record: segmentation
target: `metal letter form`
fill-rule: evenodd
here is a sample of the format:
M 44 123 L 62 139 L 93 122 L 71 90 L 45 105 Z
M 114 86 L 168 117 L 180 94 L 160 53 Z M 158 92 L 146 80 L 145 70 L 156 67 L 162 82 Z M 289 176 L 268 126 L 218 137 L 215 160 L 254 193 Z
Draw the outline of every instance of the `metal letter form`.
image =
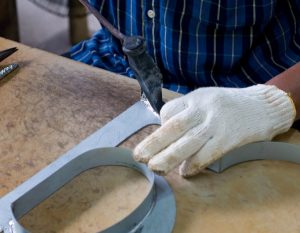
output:
M 135 169 L 145 175 L 151 186 L 148 194 L 141 204 L 131 213 L 121 221 L 101 232 L 104 233 L 124 233 L 128 232 L 151 233 L 171 233 L 175 222 L 176 210 L 175 199 L 172 190 L 164 178 L 156 175 L 148 169 L 146 165 L 135 162 L 130 151 L 116 147 L 120 143 L 143 127 L 153 124 L 160 124 L 160 120 L 158 114 L 153 111 L 150 106 L 142 101 L 139 101 L 83 141 L 42 170 L 9 193 L 0 199 L 0 228 L 3 233 L 24 233 L 29 232 L 19 224 L 17 220 L 68 182 L 78 175 L 86 170 L 99 166 L 112 165 L 124 166 Z M 165 224 L 160 224 L 163 217 Z

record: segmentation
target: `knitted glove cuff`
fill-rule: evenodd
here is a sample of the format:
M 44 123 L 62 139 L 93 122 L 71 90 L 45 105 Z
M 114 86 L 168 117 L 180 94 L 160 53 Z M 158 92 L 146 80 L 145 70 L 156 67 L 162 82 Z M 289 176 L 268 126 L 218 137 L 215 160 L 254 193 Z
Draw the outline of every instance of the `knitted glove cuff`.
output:
M 272 123 L 272 129 L 270 129 L 272 132 L 272 136 L 285 132 L 291 127 L 295 119 L 296 115 L 296 110 L 295 105 L 289 94 L 280 89 L 275 86 L 271 85 L 259 84 L 248 88 L 250 92 L 265 103 L 266 109 L 265 109 Z

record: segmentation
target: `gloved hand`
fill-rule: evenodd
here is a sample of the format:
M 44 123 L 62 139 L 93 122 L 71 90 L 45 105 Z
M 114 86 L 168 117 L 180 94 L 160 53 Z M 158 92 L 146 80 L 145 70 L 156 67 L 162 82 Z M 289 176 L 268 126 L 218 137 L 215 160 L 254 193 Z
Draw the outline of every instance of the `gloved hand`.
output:
M 174 168 L 181 164 L 179 171 L 182 176 L 188 177 L 196 174 L 213 162 L 229 151 L 233 149 L 252 142 L 270 140 L 276 135 L 287 131 L 291 126 L 296 115 L 295 107 L 290 97 L 283 91 L 273 86 L 261 84 L 245 88 L 220 88 L 216 87 L 200 88 L 184 96 L 173 100 L 164 105 L 160 113 L 162 126 L 135 147 L 134 154 L 135 160 L 146 163 L 154 171 L 163 175 L 167 173 Z

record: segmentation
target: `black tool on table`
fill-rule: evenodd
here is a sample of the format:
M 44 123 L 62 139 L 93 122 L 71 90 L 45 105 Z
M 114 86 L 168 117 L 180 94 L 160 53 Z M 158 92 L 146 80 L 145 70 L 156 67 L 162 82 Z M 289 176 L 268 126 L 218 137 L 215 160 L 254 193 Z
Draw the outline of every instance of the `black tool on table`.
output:
M 145 39 L 140 36 L 127 36 L 123 34 L 118 30 L 101 15 L 94 7 L 89 4 L 87 0 L 79 0 L 98 20 L 102 26 L 104 26 L 110 33 L 121 41 L 122 45 L 123 52 L 127 55 L 128 61 L 130 66 L 134 72 L 137 79 L 141 87 L 142 91 L 145 95 L 153 109 L 158 113 L 163 105 L 164 103 L 162 99 L 162 75 L 158 67 L 153 60 L 151 56 L 147 53 Z
M 18 50 L 16 47 L 12 47 L 14 48 L 5 49 L 7 50 L 0 51 L 0 61 L 1 61 L 8 57 Z

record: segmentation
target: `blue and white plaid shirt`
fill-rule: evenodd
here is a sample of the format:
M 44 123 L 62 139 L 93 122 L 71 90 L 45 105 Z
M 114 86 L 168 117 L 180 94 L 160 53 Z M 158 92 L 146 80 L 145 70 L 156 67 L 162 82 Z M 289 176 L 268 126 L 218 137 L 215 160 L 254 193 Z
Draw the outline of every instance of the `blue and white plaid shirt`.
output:
M 204 86 L 244 87 L 259 83 L 264 83 L 276 75 L 300 61 L 300 0 L 294 0 L 205 0 L 89 0 L 107 19 L 126 35 L 141 35 L 146 38 L 148 51 L 157 63 L 164 77 L 164 87 L 182 93 L 186 93 L 196 88 Z M 89 40 L 81 42 L 72 48 L 69 54 L 70 58 L 128 76 L 133 76 L 133 72 L 129 67 L 118 40 L 113 38 L 105 29 L 101 29 Z

